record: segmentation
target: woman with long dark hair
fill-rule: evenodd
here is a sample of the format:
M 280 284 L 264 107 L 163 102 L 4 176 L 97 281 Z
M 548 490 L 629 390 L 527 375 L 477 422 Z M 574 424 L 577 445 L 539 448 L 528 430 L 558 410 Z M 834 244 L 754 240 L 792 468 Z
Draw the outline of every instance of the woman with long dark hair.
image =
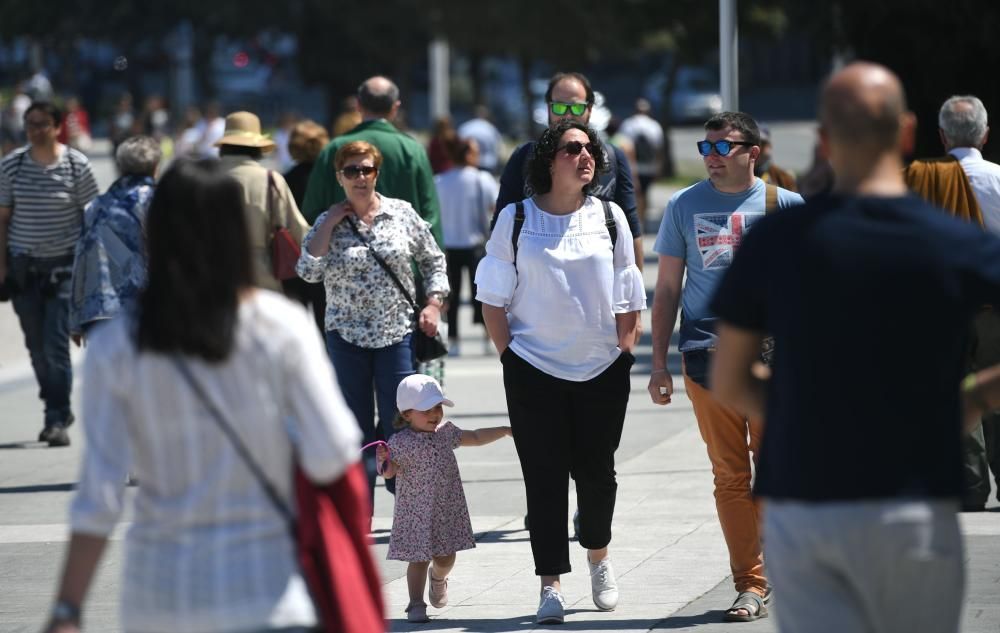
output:
M 289 526 L 257 476 L 267 480 L 280 500 L 292 508 L 294 462 L 318 484 L 338 480 L 358 459 L 359 432 L 338 391 L 319 336 L 305 312 L 279 295 L 256 287 L 240 183 L 226 175 L 219 163 L 180 160 L 161 179 L 148 213 L 148 283 L 135 313 L 94 330 L 84 365 L 83 424 L 87 441 L 79 487 L 71 509 L 72 536 L 49 631 L 77 631 L 80 608 L 107 539 L 123 509 L 125 476 L 130 471 L 141 483 L 136 494 L 133 523 L 126 537 L 121 601 L 122 629 L 130 632 L 163 631 L 187 632 L 306 631 L 317 625 L 317 614 L 296 562 Z M 237 439 L 261 472 L 255 475 L 237 448 Z
M 539 624 L 562 623 L 565 614 L 559 575 L 570 572 L 567 525 L 569 476 L 576 482 L 579 516 L 579 543 L 586 549 L 594 604 L 603 611 L 616 609 L 619 594 L 608 551 L 617 486 L 613 457 L 620 441 L 628 401 L 638 312 L 645 308 L 645 293 L 624 211 L 614 204 L 589 195 L 597 183 L 596 173 L 607 168 L 606 154 L 595 131 L 582 123 L 566 119 L 543 133 L 535 148 L 528 175 L 534 196 L 502 209 L 476 274 L 477 296 L 482 302 L 485 325 L 501 356 L 509 417 L 525 483 L 532 554 L 542 590 L 536 620 Z

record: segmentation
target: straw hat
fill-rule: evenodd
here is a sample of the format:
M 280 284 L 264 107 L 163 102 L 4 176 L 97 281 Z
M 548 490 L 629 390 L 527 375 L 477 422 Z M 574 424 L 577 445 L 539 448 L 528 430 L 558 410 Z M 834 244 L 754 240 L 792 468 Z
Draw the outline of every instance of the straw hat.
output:
M 216 146 L 225 145 L 233 145 L 259 148 L 266 152 L 275 149 L 275 143 L 261 133 L 261 127 L 259 117 L 251 112 L 239 111 L 228 114 L 225 119 L 225 129 L 223 137 L 215 143 Z

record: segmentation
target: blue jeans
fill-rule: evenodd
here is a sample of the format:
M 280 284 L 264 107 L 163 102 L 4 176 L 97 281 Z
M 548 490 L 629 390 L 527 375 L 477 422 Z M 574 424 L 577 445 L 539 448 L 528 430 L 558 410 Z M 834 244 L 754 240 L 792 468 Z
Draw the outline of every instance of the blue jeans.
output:
M 45 403 L 44 423 L 46 427 L 65 425 L 70 415 L 70 396 L 72 385 L 72 369 L 69 351 L 69 314 L 70 272 L 65 268 L 53 267 L 51 261 L 20 258 L 12 301 L 13 307 L 18 317 L 39 389 L 39 396 Z
M 394 431 L 392 423 L 398 411 L 396 407 L 396 391 L 399 384 L 404 378 L 415 373 L 411 339 L 409 333 L 401 342 L 382 348 L 370 349 L 357 346 L 346 341 L 335 331 L 326 331 L 327 350 L 336 373 L 339 386 L 362 431 L 364 445 L 379 439 L 387 441 Z M 376 479 L 376 461 L 374 449 L 368 449 L 362 457 L 368 477 L 371 498 L 373 502 Z M 387 490 L 394 494 L 394 480 L 390 479 L 385 481 Z M 375 409 L 377 403 L 378 426 L 375 422 Z

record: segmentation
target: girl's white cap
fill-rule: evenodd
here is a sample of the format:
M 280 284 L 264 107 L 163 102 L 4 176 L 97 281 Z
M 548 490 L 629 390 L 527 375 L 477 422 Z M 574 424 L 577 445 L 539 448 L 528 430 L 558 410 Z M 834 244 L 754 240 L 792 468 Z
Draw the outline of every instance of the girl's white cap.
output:
M 445 397 L 439 384 L 433 377 L 422 374 L 415 374 L 409 376 L 400 382 L 397 389 L 397 407 L 399 411 L 413 410 L 426 411 L 440 404 L 451 407 L 455 404 Z

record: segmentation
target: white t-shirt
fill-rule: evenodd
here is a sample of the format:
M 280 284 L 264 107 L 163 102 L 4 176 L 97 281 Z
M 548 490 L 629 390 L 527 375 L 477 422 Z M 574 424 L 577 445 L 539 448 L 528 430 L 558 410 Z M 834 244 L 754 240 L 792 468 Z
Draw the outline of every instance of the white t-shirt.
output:
M 441 208 L 440 214 L 445 248 L 454 249 L 474 248 L 483 244 L 487 239 L 489 223 L 499 188 L 495 179 L 488 173 L 471 166 L 463 166 L 450 169 L 434 177 Z
M 524 201 L 525 220 L 519 237 L 516 268 L 511 240 L 514 224 L 515 204 L 508 205 L 501 212 L 476 274 L 477 299 L 488 305 L 506 308 L 512 337 L 511 350 L 540 371 L 561 379 L 582 382 L 598 376 L 620 356 L 615 315 L 644 309 L 646 305 L 642 276 L 635 264 L 632 237 L 623 211 L 615 203 L 610 203 L 617 230 L 617 241 L 613 250 L 601 200 L 589 195 L 583 206 L 571 214 L 554 215 L 541 210 L 531 198 Z
M 139 633 L 161 631 L 202 631 L 206 633 L 313 625 L 317 618 L 293 556 L 295 550 L 285 521 L 268 498 L 262 486 L 167 355 L 137 351 L 129 318 L 118 318 L 96 328 L 86 354 L 83 387 L 83 428 L 87 439 L 79 487 L 70 510 L 73 532 L 107 536 L 123 511 L 125 477 L 130 471 L 141 483 L 134 502 L 134 521 L 126 536 L 121 602 L 123 630 Z M 316 482 L 332 482 L 360 458 L 360 431 L 342 397 L 316 326 L 303 309 L 275 293 L 259 289 L 239 306 L 235 345 L 228 359 L 215 365 L 188 357 L 184 362 L 216 407 L 221 410 L 280 497 L 293 508 L 293 455 L 307 475 Z
M 986 229 L 995 235 L 1000 235 L 1000 165 L 983 159 L 981 152 L 975 148 L 955 148 L 948 153 L 958 159 L 969 180 L 977 199 L 984 221 Z

